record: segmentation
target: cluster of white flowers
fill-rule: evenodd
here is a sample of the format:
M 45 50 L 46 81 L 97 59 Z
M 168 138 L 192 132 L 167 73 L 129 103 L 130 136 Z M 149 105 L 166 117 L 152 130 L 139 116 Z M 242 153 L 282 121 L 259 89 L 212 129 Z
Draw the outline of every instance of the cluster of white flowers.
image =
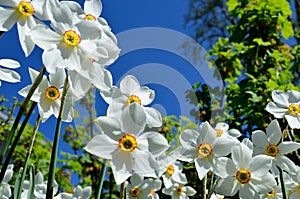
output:
M 155 97 L 155 91 L 145 86 L 141 86 L 138 80 L 132 75 L 125 76 L 120 82 L 120 87 L 113 85 L 112 75 L 105 67 L 113 63 L 118 57 L 120 51 L 115 37 L 105 20 L 100 17 L 102 6 L 100 0 L 86 0 L 83 8 L 77 3 L 73 1 L 43 0 L 0 0 L 0 31 L 8 31 L 17 23 L 19 38 L 25 56 L 29 56 L 36 45 L 43 49 L 42 60 L 48 74 L 43 76 L 39 85 L 30 99 L 38 103 L 39 114 L 44 123 L 51 115 L 58 117 L 62 102 L 63 90 L 67 89 L 62 117 L 62 121 L 69 122 L 73 119 L 73 103 L 83 97 L 92 84 L 99 89 L 102 97 L 108 104 L 107 115 L 98 117 L 95 123 L 100 133 L 91 139 L 84 149 L 88 152 L 98 157 L 109 160 L 115 180 L 118 185 L 126 183 L 126 194 L 128 198 L 159 198 L 157 192 L 165 184 L 161 192 L 176 199 L 184 199 L 196 194 L 196 190 L 189 186 L 187 178 L 183 171 L 184 162 L 194 163 L 200 181 L 210 172 L 217 176 L 218 180 L 215 188 L 215 193 L 233 197 L 238 192 L 241 199 L 261 198 L 282 198 L 279 177 L 282 168 L 290 199 L 300 198 L 300 169 L 285 155 L 300 148 L 300 144 L 292 141 L 282 141 L 282 132 L 277 121 L 273 120 L 266 129 L 266 133 L 260 130 L 253 132 L 251 139 L 245 138 L 240 142 L 237 138 L 242 135 L 237 129 L 230 129 L 226 123 L 218 123 L 214 129 L 208 122 L 202 123 L 198 129 L 188 129 L 181 132 L 180 137 L 181 146 L 172 151 L 166 138 L 158 132 L 152 131 L 145 131 L 146 127 L 159 127 L 163 125 L 161 113 L 149 106 Z M 271 94 L 274 101 L 269 103 L 266 109 L 277 118 L 285 118 L 291 128 L 300 128 L 300 93 L 295 91 L 275 91 Z M 74 190 L 74 194 L 60 193 L 54 198 L 88 198 L 92 195 L 90 187 L 84 188 L 77 186 Z M 34 194 L 35 198 L 45 198 L 47 186 L 41 173 L 37 173 Z M 12 175 L 12 167 L 9 167 L 0 187 L 1 198 L 11 198 L 11 191 L 8 182 Z M 11 82 L 20 82 L 20 77 L 17 73 L 7 69 L 0 68 L 0 79 Z M 27 96 L 39 74 L 35 69 L 29 68 L 29 74 L 33 84 L 26 87 L 19 91 L 20 96 Z M 0 65 L 9 68 L 17 68 L 21 64 L 8 59 L 1 59 Z M 22 197 L 27 198 L 29 182 L 25 180 L 23 188 Z M 66 78 L 69 85 L 64 84 Z

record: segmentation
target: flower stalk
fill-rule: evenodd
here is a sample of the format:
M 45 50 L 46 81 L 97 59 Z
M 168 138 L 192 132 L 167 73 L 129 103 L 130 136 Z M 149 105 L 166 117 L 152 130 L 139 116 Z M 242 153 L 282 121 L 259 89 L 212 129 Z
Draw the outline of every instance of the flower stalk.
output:
M 59 113 L 57 120 L 56 126 L 55 135 L 53 143 L 53 147 L 51 157 L 50 163 L 48 180 L 47 184 L 46 199 L 52 199 L 53 197 L 54 180 L 55 174 L 56 164 L 57 160 L 58 146 L 60 134 L 62 119 L 64 105 L 67 93 L 67 91 L 69 87 L 68 76 L 66 76 L 64 84 L 64 86 L 62 94 L 61 103 Z
M 101 171 L 100 176 L 99 183 L 97 188 L 97 192 L 96 192 L 97 194 L 96 199 L 100 199 L 102 191 L 103 183 L 104 181 L 107 168 L 107 166 L 108 160 L 104 160 L 104 162 L 103 162 Z

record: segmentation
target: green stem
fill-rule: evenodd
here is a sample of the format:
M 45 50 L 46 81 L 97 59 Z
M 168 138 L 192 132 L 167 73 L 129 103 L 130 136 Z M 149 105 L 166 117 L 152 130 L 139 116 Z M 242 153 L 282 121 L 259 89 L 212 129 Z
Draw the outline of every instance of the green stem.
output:
M 35 102 L 33 102 L 28 113 L 25 118 L 14 140 L 10 149 L 2 166 L 0 176 L 0 185 L 3 179 L 7 168 L 10 160 L 14 151 L 15 147 L 16 147 L 24 129 L 35 107 L 37 103 Z
M 36 89 L 39 85 L 43 78 L 44 73 L 45 75 L 46 69 L 47 68 L 43 67 L 42 68 L 39 74 L 35 80 L 32 85 L 19 110 L 10 132 L 8 137 L 5 142 L 3 148 L 0 153 L 0 162 L 1 164 L 3 160 L 11 143 L 21 118 L 23 114 L 26 109 L 28 103 L 30 99 L 34 93 Z M 6 157 L 10 159 L 12 157 Z
M 107 168 L 107 166 L 108 160 L 104 160 L 101 171 L 100 176 L 99 184 L 98 185 L 97 190 L 96 194 L 97 193 L 96 199 L 100 199 L 102 191 L 103 183 L 104 181 Z
M 206 199 L 206 189 L 207 179 L 207 175 L 205 175 L 203 179 L 201 181 L 202 186 L 201 195 L 202 199 Z
M 56 164 L 57 160 L 58 146 L 60 134 L 61 125 L 62 121 L 62 116 L 63 112 L 64 104 L 66 97 L 67 91 L 69 86 L 68 81 L 68 76 L 67 76 L 64 83 L 64 86 L 62 95 L 60 108 L 59 113 L 57 120 L 56 126 L 55 135 L 53 143 L 53 147 L 51 157 L 49 171 L 48 179 L 47 184 L 46 199 L 52 199 L 53 197 L 53 193 L 54 183 Z
M 38 114 L 35 125 L 33 130 L 33 134 L 31 140 L 30 146 L 28 151 L 26 157 L 25 163 L 21 178 L 19 186 L 19 190 L 18 188 L 16 198 L 19 199 L 21 195 L 23 184 L 27 170 L 30 157 L 33 147 L 36 135 L 39 127 L 40 121 L 41 119 L 39 114 Z
M 277 165 L 277 167 L 279 171 L 280 182 L 282 191 L 283 199 L 287 199 L 288 198 L 287 195 L 285 184 L 283 174 L 283 170 L 279 167 Z

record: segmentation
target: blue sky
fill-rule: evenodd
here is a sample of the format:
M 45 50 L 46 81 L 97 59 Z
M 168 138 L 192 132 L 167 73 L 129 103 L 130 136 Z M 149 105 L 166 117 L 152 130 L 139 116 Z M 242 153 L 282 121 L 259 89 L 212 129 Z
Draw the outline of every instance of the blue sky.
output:
M 189 112 L 190 106 L 184 100 L 185 93 L 186 88 L 190 88 L 194 83 L 201 80 L 204 75 L 207 81 L 210 81 L 211 72 L 206 71 L 207 65 L 202 63 L 195 63 L 190 60 L 191 56 L 184 54 L 186 50 L 180 46 L 184 44 L 185 38 L 192 39 L 188 37 L 188 32 L 184 27 L 184 16 L 188 9 L 188 0 L 102 0 L 103 8 L 102 15 L 108 22 L 113 32 L 117 35 L 122 52 L 118 60 L 108 68 L 112 73 L 116 85 L 124 75 L 129 73 L 136 75 L 142 84 L 145 84 L 156 91 L 156 98 L 152 105 L 162 112 L 163 116 L 173 114 L 178 115 Z M 22 82 L 14 84 L 3 82 L 0 88 L 0 95 L 4 94 L 9 100 L 13 96 L 17 96 L 22 99 L 16 92 L 31 83 L 28 73 L 28 66 L 39 70 L 42 65 L 41 58 L 42 51 L 37 47 L 29 57 L 25 57 L 20 47 L 18 39 L 16 27 L 15 27 L 0 38 L 0 58 L 9 58 L 17 60 L 21 63 L 21 68 L 17 69 L 22 78 Z M 40 131 L 44 133 L 49 140 L 53 140 L 53 134 L 54 130 L 49 130 L 55 123 L 55 118 L 51 117 L 47 122 L 40 125 Z M 100 110 L 98 114 L 103 114 L 105 110 L 102 105 L 96 105 L 96 108 Z M 61 142 L 60 149 L 67 150 L 65 145 Z M 131 34 L 142 33 L 137 37 Z M 76 1 L 82 4 L 84 1 Z M 199 54 L 205 54 L 204 50 Z M 166 33 L 163 37 L 159 35 Z M 146 39 L 151 37 L 151 41 Z M 31 121 L 33 124 L 35 117 Z

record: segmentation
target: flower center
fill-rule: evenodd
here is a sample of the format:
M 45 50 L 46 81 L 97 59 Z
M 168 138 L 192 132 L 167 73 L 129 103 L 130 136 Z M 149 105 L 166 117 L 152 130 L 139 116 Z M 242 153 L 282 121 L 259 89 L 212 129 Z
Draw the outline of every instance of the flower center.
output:
M 78 35 L 75 31 L 71 30 L 69 30 L 65 32 L 63 36 L 63 37 L 65 44 L 66 44 L 70 46 L 75 46 L 79 45 L 80 41 L 81 43 L 81 39 L 80 35 Z
M 136 139 L 133 135 L 127 134 L 126 134 L 120 138 L 119 141 L 119 146 L 123 151 L 130 152 L 134 151 L 137 147 L 137 143 Z
M 276 157 L 279 152 L 279 147 L 278 149 L 277 145 L 271 144 L 267 146 L 266 151 L 267 155 L 274 157 Z
M 20 1 L 20 2 L 17 7 L 17 9 L 23 16 L 28 17 L 33 15 L 35 11 L 34 10 L 34 9 L 33 5 L 29 2 L 24 1 Z
M 129 105 L 135 102 L 141 105 L 141 101 L 139 97 L 135 95 L 130 95 L 132 96 L 129 96 L 127 101 L 127 105 Z
M 201 143 L 198 147 L 198 151 L 199 155 L 205 158 L 210 156 L 212 152 L 212 146 L 208 143 Z
M 184 191 L 182 186 L 178 185 L 179 186 L 176 186 L 175 190 L 178 195 L 181 195 Z
M 151 196 L 154 196 L 155 194 L 155 192 L 152 188 L 150 191 Z
M 221 137 L 223 133 L 223 130 L 219 129 L 215 129 L 217 136 L 217 137 Z
M 166 173 L 168 176 L 172 176 L 172 174 L 173 174 L 175 170 L 174 171 L 174 166 L 172 165 L 168 165 L 166 169 Z
M 271 198 L 275 197 L 276 191 L 274 190 L 271 191 L 265 194 L 267 198 Z
M 241 169 L 239 170 L 238 170 L 236 174 L 236 178 L 241 184 L 245 184 L 249 182 L 251 178 L 251 174 L 249 170 L 245 169 Z
M 129 192 L 130 196 L 135 197 L 139 197 L 141 192 L 139 189 L 140 188 L 134 187 L 130 189 Z
M 96 17 L 90 14 L 87 14 L 84 18 L 84 20 L 92 20 L 96 21 Z
M 289 114 L 293 115 L 294 116 L 295 116 L 300 113 L 300 106 L 296 104 L 290 104 L 288 110 Z
M 47 98 L 50 100 L 54 100 L 53 101 L 59 98 L 60 97 L 60 93 L 59 89 L 54 86 L 51 86 L 47 88 L 45 93 Z

